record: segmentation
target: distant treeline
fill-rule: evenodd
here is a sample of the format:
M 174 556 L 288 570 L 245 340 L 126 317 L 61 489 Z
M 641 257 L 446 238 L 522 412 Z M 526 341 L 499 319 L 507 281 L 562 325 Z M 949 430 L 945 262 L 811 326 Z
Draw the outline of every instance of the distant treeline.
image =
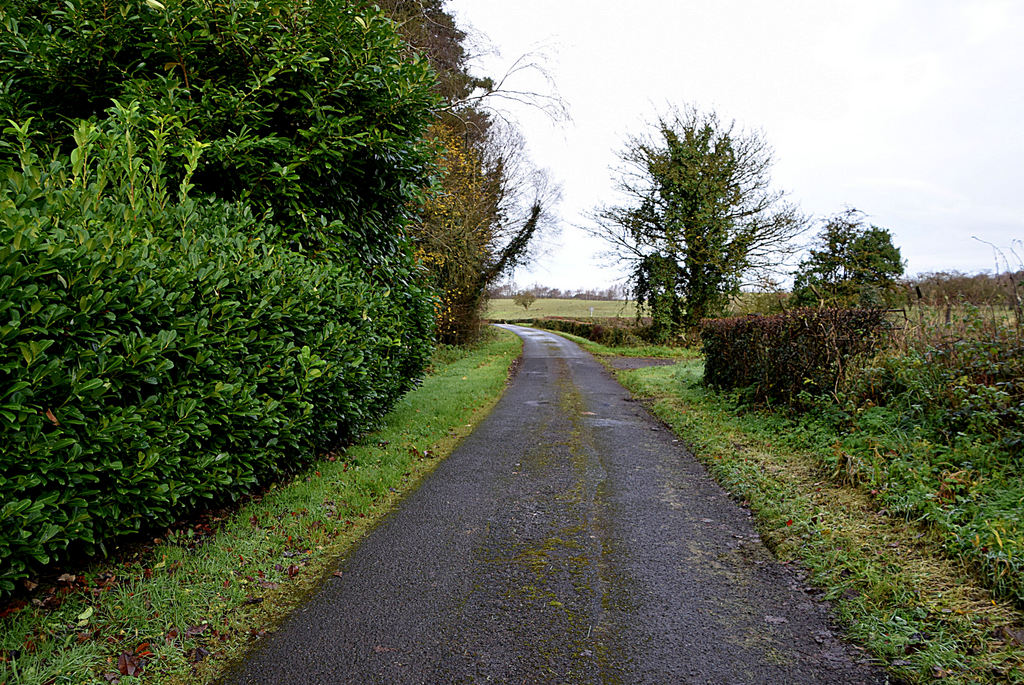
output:
M 535 285 L 528 288 L 522 288 L 512 282 L 491 287 L 487 292 L 490 299 L 500 299 L 511 298 L 520 293 L 525 292 L 532 293 L 535 297 L 543 299 L 573 299 L 603 301 L 625 300 L 629 299 L 627 288 L 622 285 L 613 285 L 603 289 L 569 289 L 565 290 L 539 285 Z
M 922 273 L 905 281 L 910 303 L 937 306 L 949 304 L 1012 306 L 1012 297 L 1024 297 L 1024 270 L 996 274 L 986 273 L 969 274 L 954 270 Z M 614 285 L 604 289 L 562 289 L 538 285 L 523 289 L 512 282 L 494 286 L 488 290 L 488 296 L 493 299 L 511 298 L 522 292 L 529 292 L 542 299 L 572 299 L 606 301 L 630 299 L 627 288 L 622 285 Z M 785 299 L 789 292 L 781 291 L 775 294 Z

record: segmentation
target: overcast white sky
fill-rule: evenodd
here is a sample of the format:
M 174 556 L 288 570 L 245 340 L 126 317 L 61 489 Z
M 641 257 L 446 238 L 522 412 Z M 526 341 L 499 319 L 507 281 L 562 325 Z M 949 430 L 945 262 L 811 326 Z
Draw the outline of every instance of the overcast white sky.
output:
M 826 217 L 850 205 L 867 213 L 871 222 L 891 230 L 912 274 L 931 270 L 994 270 L 993 250 L 971 238 L 977 236 L 1005 248 L 1024 236 L 1024 0 L 515 0 L 449 0 L 448 7 L 463 27 L 481 35 L 496 53 L 480 57 L 478 72 L 499 77 L 521 54 L 542 48 L 548 55 L 546 66 L 573 120 L 557 125 L 535 110 L 510 107 L 528 141 L 531 157 L 563 186 L 562 234 L 552 242 L 550 257 L 514 276 L 520 285 L 539 283 L 562 288 L 604 287 L 618 274 L 599 267 L 602 244 L 574 229 L 595 206 L 614 200 L 612 168 L 626 138 L 675 104 L 709 109 L 747 129 L 760 130 L 775 150 L 774 180 L 807 214 Z M 539 76 L 523 75 L 509 85 L 523 90 L 547 88 Z

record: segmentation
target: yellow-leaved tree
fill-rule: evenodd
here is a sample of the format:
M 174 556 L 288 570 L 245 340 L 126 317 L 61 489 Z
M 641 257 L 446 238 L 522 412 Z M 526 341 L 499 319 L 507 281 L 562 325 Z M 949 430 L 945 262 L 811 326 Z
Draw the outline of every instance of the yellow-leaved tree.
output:
M 472 147 L 448 125 L 436 124 L 430 132 L 438 151 L 438 176 L 436 185 L 425 204 L 422 219 L 415 228 L 418 247 L 418 257 L 427 270 L 438 292 L 436 327 L 438 340 L 448 344 L 465 342 L 475 336 L 481 303 L 480 280 L 487 269 L 493 237 L 493 226 L 497 211 L 497 180 L 494 173 L 487 173 L 477 150 Z
M 529 102 L 557 118 L 563 110 L 560 100 L 554 97 L 504 90 L 505 79 L 516 72 L 540 67 L 528 58 L 520 58 L 504 79 L 495 80 L 470 75 L 467 54 L 463 46 L 466 35 L 443 8 L 443 0 L 383 0 L 381 7 L 392 16 L 412 51 L 426 57 L 437 74 L 435 93 L 443 103 L 436 112 L 437 120 L 427 133 L 436 150 L 434 183 L 410 228 L 425 275 L 437 293 L 437 341 L 447 344 L 465 344 L 478 334 L 487 287 L 534 256 L 537 232 L 553 228 L 552 210 L 559 194 L 543 172 L 532 166 L 525 154 L 523 141 L 512 124 L 489 108 L 488 101 L 504 97 Z

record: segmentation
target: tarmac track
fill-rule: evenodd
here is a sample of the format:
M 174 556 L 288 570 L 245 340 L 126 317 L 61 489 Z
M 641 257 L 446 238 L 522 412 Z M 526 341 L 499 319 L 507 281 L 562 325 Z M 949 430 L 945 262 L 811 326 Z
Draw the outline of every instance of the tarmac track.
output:
M 276 632 L 262 640 L 225 683 L 246 683 L 773 683 L 884 683 L 884 673 L 834 634 L 826 606 L 809 596 L 795 571 L 774 561 L 751 526 L 749 513 L 734 503 L 666 429 L 629 395 L 594 359 L 567 340 L 539 330 L 506 326 L 525 340 L 522 364 L 496 409 L 423 484 L 342 563 L 343 578 L 330 580 Z

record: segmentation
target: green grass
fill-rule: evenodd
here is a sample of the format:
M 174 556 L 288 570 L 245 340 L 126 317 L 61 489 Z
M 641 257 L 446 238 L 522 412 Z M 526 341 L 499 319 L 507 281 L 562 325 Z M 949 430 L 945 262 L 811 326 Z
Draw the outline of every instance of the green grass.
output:
M 830 442 L 829 466 L 838 475 L 875 492 L 880 504 L 895 513 L 927 521 L 939 532 L 947 552 L 971 564 L 993 590 L 1024 608 L 1024 485 L 1018 451 L 1000 446 L 999 440 L 964 431 L 949 444 L 926 427 L 926 423 L 897 407 L 869 407 L 854 412 L 847 421 L 851 427 L 838 437 L 824 436 Z
M 939 530 L 885 512 L 876 494 L 856 486 L 823 464 L 830 460 L 820 452 L 830 439 L 821 426 L 794 422 L 782 414 L 744 409 L 727 395 L 711 392 L 699 384 L 703 369 L 700 359 L 689 359 L 675 365 L 620 372 L 620 379 L 633 393 L 649 401 L 654 411 L 683 438 L 718 481 L 755 512 L 761 535 L 780 560 L 801 562 L 809 571 L 811 581 L 834 605 L 851 638 L 884 661 L 892 674 L 911 683 L 1024 683 L 1024 615 L 1012 602 L 996 600 L 970 567 L 946 552 Z M 832 435 L 837 445 L 842 436 Z
M 501 330 L 470 351 L 439 349 L 431 374 L 392 411 L 383 429 L 343 453 L 326 457 L 309 470 L 247 502 L 233 514 L 203 519 L 123 554 L 117 561 L 98 564 L 34 593 L 33 602 L 0 621 L 0 683 L 7 685 L 35 683 L 108 683 L 105 674 L 118 675 L 118 659 L 132 655 L 142 666 L 141 675 L 121 677 L 120 683 L 208 683 L 259 636 L 305 599 L 320 582 L 329 581 L 339 559 L 425 477 L 488 412 L 502 392 L 510 365 L 519 354 L 520 339 Z M 214 532 L 204 536 L 208 524 Z
M 548 316 L 610 318 L 608 317 L 635 318 L 636 314 L 635 303 L 630 301 L 597 301 L 570 299 L 537 299 L 529 309 L 516 305 L 512 299 L 492 299 L 488 303 L 484 316 L 488 319 L 511 319 L 540 318 Z

